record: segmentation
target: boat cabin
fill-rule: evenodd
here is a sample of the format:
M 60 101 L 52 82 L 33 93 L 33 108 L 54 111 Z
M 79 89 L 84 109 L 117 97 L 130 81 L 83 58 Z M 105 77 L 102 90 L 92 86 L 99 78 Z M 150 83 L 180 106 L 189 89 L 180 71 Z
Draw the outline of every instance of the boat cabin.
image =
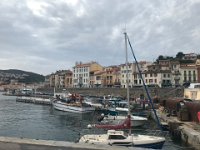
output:
M 124 133 L 123 131 L 110 130 L 109 129 L 107 133 L 108 137 L 108 140 L 117 140 L 126 139 L 127 138 Z

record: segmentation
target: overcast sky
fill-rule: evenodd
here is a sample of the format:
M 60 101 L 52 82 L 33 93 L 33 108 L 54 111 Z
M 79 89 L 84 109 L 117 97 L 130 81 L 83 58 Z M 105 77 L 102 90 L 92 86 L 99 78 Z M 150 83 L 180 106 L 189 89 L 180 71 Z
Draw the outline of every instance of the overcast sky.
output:
M 85 63 L 86 62 L 95 61 L 103 66 L 118 65 L 125 62 L 124 37 L 123 33 L 125 28 L 128 34 L 136 56 L 138 60 L 154 61 L 160 55 L 174 56 L 179 52 L 188 53 L 192 52 L 200 54 L 200 0 L 108 0 L 18 0 L 0 0 L 0 69 L 18 69 L 35 72 L 46 75 L 61 69 L 72 69 L 76 61 Z M 134 61 L 130 53 L 129 61 Z

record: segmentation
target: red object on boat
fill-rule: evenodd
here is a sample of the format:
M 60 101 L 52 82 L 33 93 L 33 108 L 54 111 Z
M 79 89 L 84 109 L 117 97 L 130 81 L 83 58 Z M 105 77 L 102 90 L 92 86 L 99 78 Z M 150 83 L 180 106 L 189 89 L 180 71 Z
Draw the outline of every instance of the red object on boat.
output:
M 101 125 L 95 124 L 96 129 L 97 128 L 110 129 L 116 130 L 119 129 L 130 129 L 131 127 L 131 118 L 129 114 L 126 119 L 125 119 L 123 123 L 116 125 L 107 125 L 103 124 L 105 125 Z
M 200 112 L 199 113 L 198 111 L 197 116 L 200 124 Z

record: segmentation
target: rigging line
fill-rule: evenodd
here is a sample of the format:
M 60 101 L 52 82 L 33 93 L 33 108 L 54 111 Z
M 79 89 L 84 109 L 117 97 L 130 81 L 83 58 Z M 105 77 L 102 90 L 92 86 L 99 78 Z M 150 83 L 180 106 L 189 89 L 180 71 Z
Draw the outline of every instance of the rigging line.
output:
M 142 81 L 144 87 L 147 94 L 147 96 L 150 101 L 150 103 L 151 105 L 156 118 L 158 127 L 162 130 L 160 131 L 163 131 L 162 127 L 160 123 L 160 120 L 159 120 L 156 112 L 154 108 L 154 106 L 152 100 L 148 91 L 148 89 L 146 85 L 142 76 L 142 73 L 138 64 L 138 62 L 136 58 L 131 44 L 129 38 L 127 34 L 127 39 L 130 47 L 131 49 L 131 51 L 133 55 L 134 59 L 136 63 L 137 68 L 139 72 L 140 77 Z

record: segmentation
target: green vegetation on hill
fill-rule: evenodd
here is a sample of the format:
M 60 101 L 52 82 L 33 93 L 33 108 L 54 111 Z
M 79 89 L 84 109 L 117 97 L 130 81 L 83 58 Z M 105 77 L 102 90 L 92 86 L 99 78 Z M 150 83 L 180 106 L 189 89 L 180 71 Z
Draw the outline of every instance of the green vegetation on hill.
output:
M 5 79 L 10 81 L 12 79 L 18 80 L 18 82 L 29 83 L 35 83 L 44 82 L 45 78 L 44 76 L 36 73 L 30 72 L 19 70 L 14 69 L 11 69 L 7 70 L 0 70 L 0 72 L 1 80 Z

